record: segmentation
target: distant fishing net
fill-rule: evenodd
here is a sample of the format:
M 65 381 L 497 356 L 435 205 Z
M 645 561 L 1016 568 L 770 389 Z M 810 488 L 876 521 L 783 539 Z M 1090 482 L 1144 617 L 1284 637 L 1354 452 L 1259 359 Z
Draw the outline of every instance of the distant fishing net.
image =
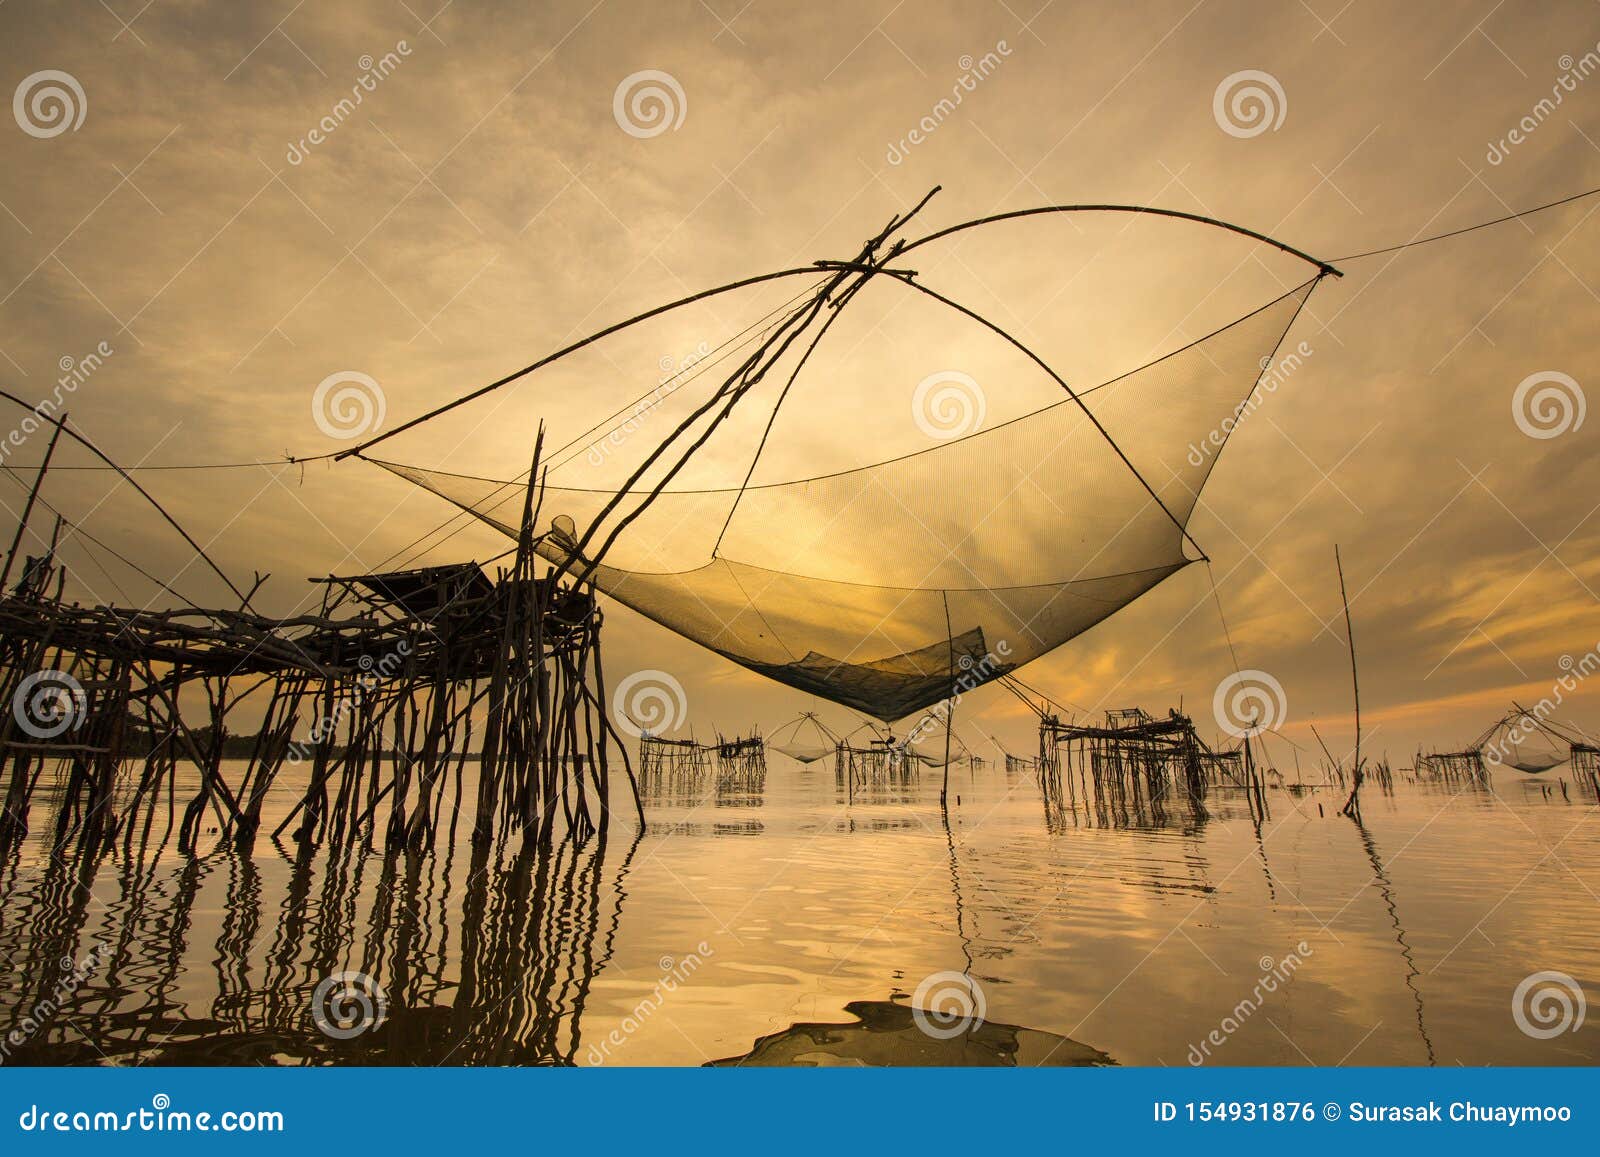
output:
M 572 550 L 586 535 L 595 543 L 624 516 L 643 506 L 607 558 L 589 573 L 598 589 L 659 623 L 763 675 L 887 721 L 902 718 L 963 689 L 997 677 L 1071 640 L 1188 564 L 1184 529 L 1232 420 L 1315 282 L 1310 281 L 1218 332 L 1125 376 L 1012 421 L 911 455 L 822 477 L 708 490 L 631 490 L 597 529 L 596 521 L 617 492 L 547 486 L 542 492 L 540 555 L 585 570 Z M 387 468 L 515 538 L 525 502 L 523 484 L 382 462 Z

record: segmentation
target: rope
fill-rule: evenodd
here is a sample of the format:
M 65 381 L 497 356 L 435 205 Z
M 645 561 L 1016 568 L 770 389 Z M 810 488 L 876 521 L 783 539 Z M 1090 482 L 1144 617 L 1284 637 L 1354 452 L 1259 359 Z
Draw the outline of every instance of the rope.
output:
M 1239 662 L 1220 598 L 1220 595 L 1211 562 L 1208 558 L 1205 562 L 1213 596 L 1233 666 L 1233 672 L 1236 676 L 1240 670 Z
M 1491 220 L 1399 244 L 1333 259 L 1338 262 L 1347 262 L 1398 251 L 1461 235 L 1526 217 L 1546 210 L 1600 194 L 1600 186 L 1531 208 L 1513 213 Z

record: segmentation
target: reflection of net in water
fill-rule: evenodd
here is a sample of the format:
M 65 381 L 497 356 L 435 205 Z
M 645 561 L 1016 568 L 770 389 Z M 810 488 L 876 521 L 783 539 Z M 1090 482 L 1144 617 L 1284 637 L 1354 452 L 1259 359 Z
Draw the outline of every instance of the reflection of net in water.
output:
M 1070 640 L 1189 564 L 1186 525 L 1238 412 L 1326 267 L 1313 278 L 1204 338 L 1096 387 L 1074 391 L 1040 358 L 1009 333 L 884 263 L 944 236 L 892 247 L 885 232 L 822 284 L 769 327 L 752 329 L 723 356 L 734 368 L 618 488 L 545 485 L 538 550 L 547 559 L 587 577 L 618 601 L 756 672 L 884 720 L 899 719 L 969 686 L 996 678 Z M 801 442 L 829 436 L 838 394 L 817 391 L 807 359 L 828 348 L 827 329 L 864 299 L 897 301 L 907 294 L 940 330 L 970 325 L 974 342 L 1000 344 L 1013 359 L 1011 377 L 1053 380 L 1066 398 L 959 438 L 938 433 L 934 446 L 858 467 L 779 481 L 759 481 L 756 469 L 785 399 L 794 397 L 777 428 Z M 745 396 L 761 386 L 771 417 L 757 444 L 728 452 L 749 465 L 723 487 L 674 486 L 672 480 Z M 518 532 L 519 487 L 501 480 L 383 461 L 383 466 L 512 536 Z

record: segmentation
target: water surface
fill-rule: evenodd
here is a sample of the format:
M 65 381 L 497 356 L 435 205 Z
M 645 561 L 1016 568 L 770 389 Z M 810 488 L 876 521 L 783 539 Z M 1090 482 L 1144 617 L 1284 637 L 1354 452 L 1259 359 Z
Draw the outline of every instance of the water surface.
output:
M 1182 805 L 1152 814 L 1046 813 L 1034 780 L 990 766 L 954 771 L 948 829 L 941 818 L 936 771 L 916 782 L 841 793 L 829 761 L 804 767 L 775 753 L 763 785 L 660 785 L 642 834 L 623 809 L 604 836 L 544 853 L 474 852 L 464 822 L 431 853 L 309 849 L 266 838 L 297 794 L 286 780 L 251 853 L 217 843 L 196 859 L 160 846 L 159 820 L 144 855 L 51 856 L 48 797 L 35 801 L 31 837 L 0 869 L 0 1032 L 15 1034 L 5 1063 L 64 1064 L 883 1064 L 1576 1064 L 1600 1062 L 1600 1013 L 1556 1035 L 1512 1006 L 1519 983 L 1538 971 L 1564 972 L 1591 997 L 1600 994 L 1600 828 L 1595 801 L 1560 774 L 1497 776 L 1491 789 L 1397 781 L 1392 795 L 1367 788 L 1362 826 L 1338 817 L 1334 793 L 1268 791 L 1269 819 L 1254 824 L 1241 793 L 1214 792 L 1202 817 Z M 343 971 L 372 978 L 375 1022 L 344 1036 L 364 1010 L 351 1001 L 316 1023 L 317 986 Z M 929 1034 L 911 1015 L 917 1004 L 952 1014 Z

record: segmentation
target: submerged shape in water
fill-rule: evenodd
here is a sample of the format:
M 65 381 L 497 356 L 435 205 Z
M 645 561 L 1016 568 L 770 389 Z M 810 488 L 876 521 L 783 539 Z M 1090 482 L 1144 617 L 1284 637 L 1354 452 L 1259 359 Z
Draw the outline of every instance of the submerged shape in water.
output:
M 910 1005 L 893 1001 L 856 1001 L 845 1004 L 845 1011 L 858 1019 L 852 1023 L 799 1023 L 758 1040 L 744 1056 L 710 1062 L 711 1067 L 842 1066 L 979 1067 L 1088 1067 L 1114 1065 L 1115 1061 L 1104 1052 L 1057 1034 L 983 1020 L 973 1020 L 961 1033 L 945 1038 L 931 1036 L 920 1027 Z

